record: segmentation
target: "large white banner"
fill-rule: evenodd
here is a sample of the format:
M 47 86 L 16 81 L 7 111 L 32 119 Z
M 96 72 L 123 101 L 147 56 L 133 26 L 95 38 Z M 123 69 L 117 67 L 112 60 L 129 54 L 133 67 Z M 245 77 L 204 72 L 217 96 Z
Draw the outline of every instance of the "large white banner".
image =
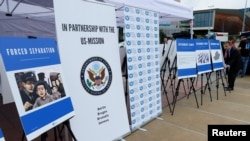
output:
M 119 52 L 116 23 L 115 7 L 101 2 L 76 0 L 72 1 L 64 0 L 54 0 L 54 4 L 57 36 L 63 67 L 66 73 L 67 83 L 70 87 L 70 91 L 75 109 L 76 115 L 71 121 L 72 130 L 78 140 L 83 141 L 110 141 L 130 133 L 127 111 L 125 101 L 125 96 L 123 86 L 120 61 Z
M 131 122 L 131 126 L 132 130 L 138 128 L 150 120 L 158 116 L 162 111 L 161 102 L 160 63 L 159 40 L 159 14 L 155 12 L 133 7 L 129 6 L 124 6 L 124 16 L 125 26 L 124 24 L 125 32 L 125 44 L 127 52 L 128 79 L 129 89 L 130 106 Z
M 7 78 L 6 85 L 13 96 L 21 122 L 25 136 L 26 136 L 27 140 L 32 140 L 52 128 L 74 116 L 74 109 L 68 91 L 67 85 L 64 85 L 65 80 L 63 71 L 61 65 L 58 49 L 56 45 L 56 41 L 54 39 L 44 38 L 30 39 L 23 37 L 0 37 L 0 45 L 1 59 L 0 57 L 1 67 L 6 71 L 1 75 Z

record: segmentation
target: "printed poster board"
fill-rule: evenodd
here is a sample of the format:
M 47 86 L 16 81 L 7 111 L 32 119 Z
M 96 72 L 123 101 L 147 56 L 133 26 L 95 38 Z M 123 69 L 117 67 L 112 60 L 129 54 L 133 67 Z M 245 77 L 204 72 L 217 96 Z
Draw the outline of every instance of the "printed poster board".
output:
M 219 40 L 209 40 L 210 49 L 212 60 L 212 65 L 213 71 L 221 70 L 224 69 L 224 60 L 222 51 L 221 44 Z
M 76 0 L 73 2 L 66 0 L 54 0 L 54 5 L 57 36 L 60 54 L 62 60 L 63 68 L 66 73 L 67 84 L 71 87 L 70 91 L 76 114 L 76 115 L 71 121 L 71 127 L 77 139 L 83 141 L 108 141 L 120 138 L 126 134 L 130 133 L 127 111 L 125 101 L 125 97 L 122 78 L 117 34 L 118 34 L 116 23 L 115 7 L 108 4 L 95 1 L 88 1 Z
M 194 40 L 186 39 L 176 39 L 177 58 L 177 71 L 178 79 L 188 78 L 192 77 L 196 77 L 197 76 L 196 63 L 196 52 L 195 44 Z
M 197 73 L 200 74 L 210 72 L 212 71 L 211 64 L 210 51 L 209 47 L 209 43 L 207 39 L 194 39 L 195 43 L 196 51 L 196 57 L 197 69 Z
M 31 39 L 20 37 L 0 37 L 1 67 L 4 68 L 6 73 L 2 74 L 6 76 L 7 80 L 5 83 L 7 83 L 15 102 L 21 122 L 27 140 L 31 140 L 39 136 L 43 133 L 74 116 L 74 109 L 67 88 L 64 84 L 65 78 L 62 69 L 57 46 L 54 39 L 45 38 Z M 52 92 L 53 86 L 57 87 L 57 92 Z M 40 79 L 42 74 L 44 80 Z M 52 93 L 45 93 L 49 91 Z

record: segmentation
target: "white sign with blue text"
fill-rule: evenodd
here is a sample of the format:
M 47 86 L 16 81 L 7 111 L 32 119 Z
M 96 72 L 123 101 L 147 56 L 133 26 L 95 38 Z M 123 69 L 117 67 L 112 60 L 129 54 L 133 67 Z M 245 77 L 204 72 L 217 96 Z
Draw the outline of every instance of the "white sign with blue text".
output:
M 197 69 L 197 73 L 200 74 L 210 72 L 212 71 L 211 65 L 210 52 L 208 39 L 194 39 L 196 51 L 196 57 Z
M 178 79 L 188 78 L 192 77 L 196 77 L 197 76 L 196 63 L 196 52 L 195 44 L 194 40 L 186 39 L 176 39 L 177 58 L 177 71 Z
M 221 44 L 219 40 L 209 40 L 210 49 L 212 60 L 212 65 L 213 71 L 224 69 L 224 60 L 222 51 Z
M 37 137 L 43 133 L 74 116 L 74 109 L 69 95 L 67 89 L 63 84 L 65 80 L 63 74 L 57 46 L 55 40 L 47 38 L 30 39 L 22 37 L 1 37 L 0 40 L 1 63 L 5 69 L 7 78 L 10 89 L 15 101 L 16 106 L 18 111 L 24 132 L 28 141 Z M 57 90 L 51 90 L 55 88 Z
M 66 0 L 54 0 L 55 18 L 58 43 L 63 67 L 66 72 L 67 84 L 69 83 L 71 95 L 75 110 L 76 116 L 71 121 L 71 128 L 77 139 L 81 141 L 108 141 L 121 139 L 126 134 L 130 133 L 125 97 L 122 78 L 118 42 L 118 34 L 116 22 L 115 7 L 109 4 L 95 1 L 75 0 L 73 2 Z

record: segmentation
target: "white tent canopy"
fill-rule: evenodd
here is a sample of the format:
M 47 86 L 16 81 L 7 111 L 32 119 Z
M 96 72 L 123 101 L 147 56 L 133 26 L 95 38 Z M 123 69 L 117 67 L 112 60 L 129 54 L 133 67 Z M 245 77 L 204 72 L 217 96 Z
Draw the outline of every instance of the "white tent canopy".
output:
M 179 21 L 184 20 L 193 19 L 193 9 L 190 7 L 182 4 L 175 1 L 167 0 L 143 0 L 143 2 L 138 0 L 104 0 L 105 2 L 112 3 L 116 6 L 117 11 L 117 15 L 119 19 L 118 18 L 117 23 L 122 24 L 123 24 L 123 10 L 122 10 L 124 5 L 127 5 L 136 7 L 153 11 L 159 12 L 160 14 L 160 21 Z
M 53 10 L 53 0 L 0 0 L 0 36 L 25 36 L 48 37 L 55 37 L 54 11 Z M 98 0 L 100 1 L 110 3 L 115 5 L 117 14 L 117 25 L 122 27 L 123 23 L 123 9 L 124 5 L 128 5 L 137 7 L 158 12 L 160 13 L 160 21 L 179 21 L 191 19 L 193 18 L 193 8 L 177 2 L 169 0 L 145 0 L 141 1 L 137 0 Z
M 26 4 L 26 1 L 32 1 L 30 0 L 21 0 L 23 1 L 19 2 L 16 0 L 0 0 L 0 35 L 3 36 L 27 36 L 48 37 L 55 37 L 54 13 L 53 8 L 39 6 L 39 5 Z M 51 0 L 52 4 L 51 7 L 53 7 L 53 1 Z M 48 0 L 43 0 L 49 3 Z M 35 2 L 38 0 L 32 0 Z

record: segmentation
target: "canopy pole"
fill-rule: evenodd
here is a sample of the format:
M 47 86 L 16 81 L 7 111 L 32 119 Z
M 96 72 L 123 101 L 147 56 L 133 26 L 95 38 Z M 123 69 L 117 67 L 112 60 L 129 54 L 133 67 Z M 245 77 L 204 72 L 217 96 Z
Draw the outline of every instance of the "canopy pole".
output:
M 13 13 L 18 6 L 23 0 L 19 0 L 18 2 L 12 10 L 13 11 L 9 12 L 9 5 L 8 0 L 7 0 L 7 4 L 8 10 L 7 9 L 8 13 L 7 12 L 6 16 L 12 16 Z

